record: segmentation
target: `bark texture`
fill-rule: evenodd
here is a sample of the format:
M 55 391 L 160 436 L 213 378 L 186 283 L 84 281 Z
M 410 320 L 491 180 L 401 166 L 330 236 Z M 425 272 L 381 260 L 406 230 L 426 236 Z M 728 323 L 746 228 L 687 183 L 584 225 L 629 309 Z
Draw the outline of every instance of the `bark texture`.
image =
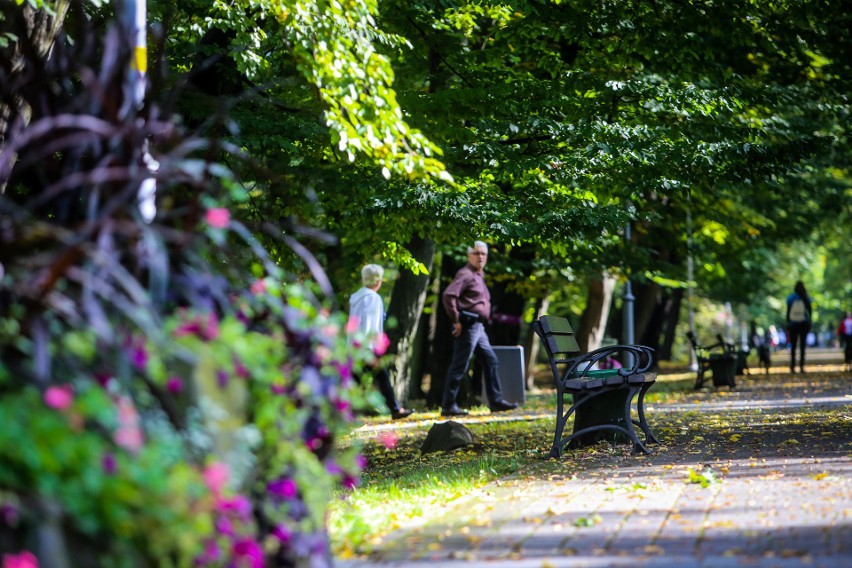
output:
M 388 320 L 396 320 L 396 327 L 389 327 L 386 331 L 390 340 L 390 353 L 395 355 L 394 362 L 390 370 L 397 395 L 402 400 L 406 400 L 410 395 L 419 396 L 419 384 L 412 384 L 411 362 L 416 360 L 416 339 L 420 319 L 426 299 L 430 278 L 428 274 L 414 274 L 408 271 L 402 271 L 394 286 L 388 308 Z M 435 243 L 429 238 L 415 237 L 408 243 L 407 248 L 415 259 L 423 264 L 431 274 L 435 253 Z

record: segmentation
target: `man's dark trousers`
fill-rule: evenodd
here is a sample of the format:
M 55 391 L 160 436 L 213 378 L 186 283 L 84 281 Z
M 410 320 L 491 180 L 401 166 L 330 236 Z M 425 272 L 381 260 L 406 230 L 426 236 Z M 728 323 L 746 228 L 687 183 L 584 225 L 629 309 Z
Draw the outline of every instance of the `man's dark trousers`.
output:
M 444 390 L 442 407 L 446 409 L 451 408 L 456 402 L 462 379 L 468 370 L 471 355 L 475 354 L 484 371 L 484 381 L 487 397 L 490 405 L 503 399 L 498 376 L 498 361 L 482 323 L 474 323 L 468 326 L 463 326 L 460 336 L 453 339 L 453 348 L 451 361 L 448 371 Z

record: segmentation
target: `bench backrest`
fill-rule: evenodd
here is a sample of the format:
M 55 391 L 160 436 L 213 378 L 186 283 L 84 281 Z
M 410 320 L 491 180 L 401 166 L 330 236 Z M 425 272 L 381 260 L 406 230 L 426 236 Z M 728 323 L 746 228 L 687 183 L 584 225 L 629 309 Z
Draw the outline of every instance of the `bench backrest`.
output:
M 539 335 L 544 343 L 550 359 L 563 360 L 572 358 L 581 352 L 578 342 L 567 318 L 556 316 L 542 316 L 536 321 L 538 328 L 536 331 Z
M 647 372 L 653 366 L 653 349 L 639 345 L 614 345 L 600 348 L 588 353 L 582 353 L 572 328 L 566 318 L 557 316 L 542 316 L 533 323 L 533 329 L 541 339 L 547 352 L 552 373 L 558 387 L 566 381 L 578 378 L 586 379 L 596 377 L 619 375 L 625 376 Z M 613 358 L 621 358 L 620 368 L 600 368 L 601 363 Z
M 694 353 L 699 360 L 709 358 L 711 354 L 730 351 L 731 349 L 720 335 L 717 335 L 717 343 L 710 345 L 702 345 L 698 344 L 696 336 L 692 331 L 688 331 L 686 335 L 690 343 Z

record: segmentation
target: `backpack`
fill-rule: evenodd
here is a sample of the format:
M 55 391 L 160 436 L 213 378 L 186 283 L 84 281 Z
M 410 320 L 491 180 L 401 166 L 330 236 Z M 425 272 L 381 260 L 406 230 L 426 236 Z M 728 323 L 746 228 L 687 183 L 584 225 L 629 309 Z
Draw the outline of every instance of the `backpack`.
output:
M 806 305 L 803 299 L 797 297 L 790 306 L 789 317 L 790 322 L 797 323 L 807 321 L 808 317 Z

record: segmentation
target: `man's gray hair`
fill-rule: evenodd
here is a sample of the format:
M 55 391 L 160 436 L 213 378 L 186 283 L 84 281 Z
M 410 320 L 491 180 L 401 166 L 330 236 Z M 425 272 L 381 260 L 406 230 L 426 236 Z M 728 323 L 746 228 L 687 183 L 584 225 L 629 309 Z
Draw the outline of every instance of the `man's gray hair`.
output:
M 485 242 L 481 241 L 474 241 L 473 246 L 469 246 L 467 250 L 468 254 L 473 252 L 475 248 L 479 247 L 484 249 L 487 254 L 488 250 L 488 246 Z
M 362 285 L 368 287 L 375 286 L 378 282 L 382 280 L 384 270 L 383 270 L 382 266 L 375 264 L 369 264 L 362 267 L 361 273 Z

